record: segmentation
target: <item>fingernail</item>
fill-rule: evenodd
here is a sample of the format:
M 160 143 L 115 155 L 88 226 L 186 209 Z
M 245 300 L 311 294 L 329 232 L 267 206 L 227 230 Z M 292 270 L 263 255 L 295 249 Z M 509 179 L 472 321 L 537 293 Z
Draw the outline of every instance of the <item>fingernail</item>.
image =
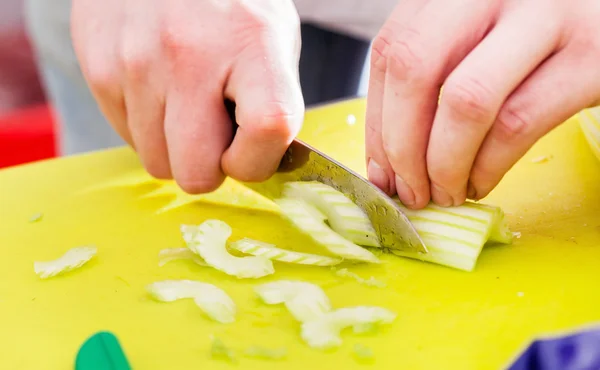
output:
M 395 176 L 396 188 L 398 196 L 404 205 L 408 207 L 412 207 L 415 205 L 416 201 L 415 193 L 406 183 L 400 176 L 397 175 Z
M 432 198 L 435 203 L 443 207 L 448 207 L 452 206 L 454 202 L 452 197 L 444 190 L 438 187 L 437 185 L 433 184 L 431 190 L 432 194 Z
M 371 158 L 370 158 L 368 162 L 367 169 L 367 174 L 370 181 L 386 193 L 390 194 L 390 184 L 389 177 L 377 162 Z
M 469 181 L 467 191 L 467 197 L 472 200 L 476 200 L 477 193 L 475 188 Z

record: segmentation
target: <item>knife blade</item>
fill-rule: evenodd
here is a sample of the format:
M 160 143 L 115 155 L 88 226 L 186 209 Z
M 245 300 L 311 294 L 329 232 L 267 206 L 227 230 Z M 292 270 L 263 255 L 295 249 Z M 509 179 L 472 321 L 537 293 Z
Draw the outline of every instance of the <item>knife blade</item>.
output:
M 280 163 L 276 173 L 267 180 L 262 182 L 240 182 L 244 185 L 265 197 L 272 200 L 281 196 L 284 184 L 291 181 L 318 181 L 328 185 L 345 194 L 366 213 L 373 225 L 383 247 L 398 250 L 428 253 L 427 248 L 411 223 L 400 207 L 384 192 L 357 173 L 330 157 L 300 140 L 295 139 L 288 148 Z M 226 106 L 234 127 L 234 136 L 239 126 L 235 120 L 235 103 L 226 100 Z

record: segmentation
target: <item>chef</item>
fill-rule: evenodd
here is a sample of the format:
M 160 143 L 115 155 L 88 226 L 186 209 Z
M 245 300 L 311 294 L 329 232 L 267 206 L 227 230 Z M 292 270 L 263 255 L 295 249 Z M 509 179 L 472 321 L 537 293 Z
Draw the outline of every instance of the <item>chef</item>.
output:
M 295 0 L 71 0 L 63 0 L 27 0 L 29 24 L 47 86 L 64 127 L 68 153 L 126 141 L 137 151 L 145 168 L 156 178 L 174 178 L 183 189 L 194 194 L 215 190 L 227 176 L 248 181 L 260 181 L 271 176 L 285 150 L 301 128 L 306 101 L 330 84 L 343 85 L 344 79 L 326 81 L 330 73 L 321 73 L 322 84 L 308 90 L 309 81 L 320 80 L 307 74 L 345 52 L 350 56 L 332 71 L 347 69 L 350 88 L 356 88 L 357 63 L 372 37 L 366 119 L 366 157 L 369 180 L 390 194 L 396 193 L 407 206 L 419 209 L 431 200 L 442 206 L 460 205 L 466 198 L 479 199 L 489 193 L 518 159 L 542 136 L 583 108 L 600 102 L 600 2 L 596 0 L 398 0 Z M 346 41 L 338 52 L 302 66 L 300 55 L 318 49 L 318 42 L 334 36 Z M 224 98 L 236 101 L 239 128 L 232 143 L 232 130 L 223 104 Z M 301 40 L 300 19 L 330 33 Z M 103 123 L 105 117 L 115 131 Z

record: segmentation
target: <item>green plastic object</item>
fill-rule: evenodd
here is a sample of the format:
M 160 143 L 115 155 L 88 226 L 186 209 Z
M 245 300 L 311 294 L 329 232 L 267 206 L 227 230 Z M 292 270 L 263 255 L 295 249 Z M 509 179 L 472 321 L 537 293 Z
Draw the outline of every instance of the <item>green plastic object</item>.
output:
M 86 340 L 79 350 L 76 360 L 75 366 L 75 370 L 131 370 L 130 366 L 116 336 L 109 332 L 98 332 Z

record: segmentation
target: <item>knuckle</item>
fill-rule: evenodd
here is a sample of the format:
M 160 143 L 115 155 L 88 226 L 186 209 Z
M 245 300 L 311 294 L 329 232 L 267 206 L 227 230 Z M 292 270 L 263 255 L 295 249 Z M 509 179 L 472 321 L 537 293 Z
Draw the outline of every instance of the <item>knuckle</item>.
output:
M 458 183 L 460 179 L 456 172 L 446 166 L 436 165 L 429 164 L 428 169 L 428 175 L 431 180 L 432 184 L 435 184 L 438 188 L 445 189 L 451 188 L 449 185 Z
M 387 136 L 383 136 L 383 149 L 390 163 L 394 168 L 398 168 L 395 165 L 402 162 L 402 159 L 407 157 L 404 156 L 408 153 L 401 148 L 403 147 L 398 145 L 394 140 L 390 140 Z
M 467 119 L 468 123 L 475 123 L 480 122 L 485 123 L 493 118 L 495 114 L 495 107 L 493 95 L 490 89 L 478 80 L 474 78 L 462 78 L 460 79 L 449 79 L 445 85 L 442 94 L 441 102 L 457 117 L 463 117 Z
M 389 73 L 397 79 L 401 81 L 405 81 L 411 83 L 419 83 L 426 79 L 428 74 L 424 66 L 424 60 L 422 56 L 422 48 L 419 39 L 419 35 L 416 31 L 404 30 L 390 47 L 387 60 Z
M 194 43 L 190 34 L 184 27 L 175 22 L 170 22 L 166 21 L 160 26 L 159 39 L 160 47 L 167 59 L 172 61 L 180 59 L 183 56 L 194 56 L 192 54 L 194 50 Z
M 532 119 L 528 113 L 523 110 L 507 104 L 499 113 L 494 128 L 496 138 L 504 142 L 512 142 L 524 135 L 527 130 L 531 125 Z
M 390 28 L 384 27 L 375 38 L 372 44 L 371 49 L 370 64 L 371 68 L 380 71 L 385 72 L 387 62 L 386 64 L 388 50 L 393 41 L 393 36 L 394 34 Z
M 258 135 L 264 138 L 287 141 L 292 139 L 296 134 L 297 129 L 300 125 L 301 119 L 298 114 L 293 113 L 282 104 L 278 103 L 273 103 L 263 107 L 264 109 L 256 113 L 252 113 L 248 119 L 252 126 L 252 130 Z
M 121 53 L 121 60 L 123 68 L 125 74 L 129 80 L 138 81 L 145 79 L 147 75 L 150 63 L 150 59 L 145 52 L 139 49 L 133 48 L 124 48 Z
M 82 65 L 82 69 L 87 80 L 91 88 L 98 93 L 102 94 L 105 93 L 111 93 L 118 85 L 118 74 L 117 70 L 112 63 L 106 63 L 102 60 L 91 58 L 86 64 Z

